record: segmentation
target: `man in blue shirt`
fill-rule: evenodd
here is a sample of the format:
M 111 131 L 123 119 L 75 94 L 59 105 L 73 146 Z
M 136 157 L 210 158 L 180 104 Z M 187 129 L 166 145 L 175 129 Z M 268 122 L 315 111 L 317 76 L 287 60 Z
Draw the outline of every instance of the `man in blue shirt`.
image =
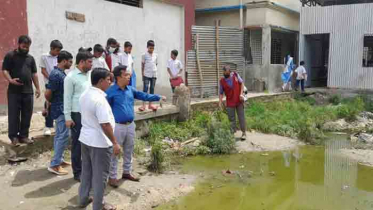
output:
M 115 127 L 114 134 L 118 142 L 123 148 L 123 172 L 122 179 L 125 179 L 133 181 L 139 181 L 139 179 L 131 175 L 132 157 L 134 147 L 135 131 L 135 127 L 134 119 L 135 115 L 134 108 L 134 103 L 135 99 L 146 101 L 154 101 L 167 100 L 164 96 L 149 94 L 137 90 L 133 87 L 129 85 L 131 77 L 131 73 L 127 70 L 127 66 L 119 65 L 113 71 L 116 83 L 109 88 L 106 92 L 108 101 L 112 109 L 116 123 Z M 109 185 L 115 188 L 118 187 L 117 172 L 118 158 L 114 155 L 112 158 L 109 177 Z
M 68 144 L 68 140 L 69 132 L 66 126 L 65 121 L 65 117 L 63 111 L 64 87 L 64 80 L 66 76 L 64 71 L 72 66 L 73 60 L 72 62 L 73 57 L 70 52 L 65 51 L 61 51 L 57 58 L 58 65 L 52 70 L 49 76 L 49 82 L 45 94 L 46 99 L 51 103 L 51 113 L 49 113 L 56 122 L 56 133 L 54 139 L 54 155 L 51 162 L 50 167 L 48 167 L 48 171 L 55 174 L 60 175 L 66 175 L 69 173 L 62 168 L 70 166 L 71 164 L 63 160 L 63 155 L 66 148 Z

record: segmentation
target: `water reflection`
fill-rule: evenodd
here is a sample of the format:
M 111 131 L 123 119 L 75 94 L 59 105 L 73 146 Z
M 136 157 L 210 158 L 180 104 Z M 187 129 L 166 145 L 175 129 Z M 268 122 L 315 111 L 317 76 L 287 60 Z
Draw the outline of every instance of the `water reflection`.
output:
M 174 204 L 165 206 L 160 209 L 189 209 L 224 210 L 229 209 L 242 210 L 246 209 L 261 210 L 355 210 L 373 209 L 373 172 L 372 168 L 359 165 L 354 161 L 341 154 L 340 149 L 351 149 L 351 143 L 343 136 L 332 136 L 326 143 L 325 147 L 309 147 L 299 148 L 295 150 L 271 153 L 267 156 L 255 153 L 210 158 L 200 157 L 193 158 L 185 163 L 186 170 L 198 172 L 211 173 L 213 177 L 200 184 L 194 192 Z M 223 176 L 220 171 L 229 168 L 236 171 L 239 176 Z M 253 176 L 248 176 L 248 171 L 252 172 Z M 221 186 L 216 188 L 213 186 Z

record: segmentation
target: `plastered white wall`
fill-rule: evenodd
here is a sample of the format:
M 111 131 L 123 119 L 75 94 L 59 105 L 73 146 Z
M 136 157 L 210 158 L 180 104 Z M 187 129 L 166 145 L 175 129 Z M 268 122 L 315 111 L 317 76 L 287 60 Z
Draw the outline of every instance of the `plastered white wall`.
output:
M 100 42 L 104 47 L 108 38 L 113 37 L 117 39 L 120 43 L 122 48 L 125 41 L 130 41 L 133 45 L 133 51 L 132 53 L 135 58 L 135 68 L 137 76 L 137 85 L 138 89 L 142 89 L 141 69 L 141 56 L 146 50 L 146 42 L 150 39 L 155 40 L 156 44 L 155 52 L 159 54 L 158 67 L 158 78 L 156 88 L 156 93 L 160 94 L 171 95 L 171 93 L 166 66 L 169 58 L 171 50 L 176 49 L 179 51 L 179 57 L 184 63 L 184 8 L 180 6 L 164 3 L 154 0 L 144 0 L 143 4 L 143 8 L 138 8 L 102 0 L 27 0 L 28 26 L 29 34 L 33 41 L 30 52 L 35 58 L 39 67 L 40 57 L 43 53 L 49 52 L 49 45 L 52 40 L 57 39 L 63 43 L 64 49 L 70 52 L 74 55 L 74 60 L 79 47 L 91 47 Z M 65 19 L 65 11 L 80 13 L 85 15 L 86 22 L 82 23 Z M 44 88 L 44 82 L 39 68 L 39 81 Z M 43 102 L 39 100 L 35 105 L 40 106 Z

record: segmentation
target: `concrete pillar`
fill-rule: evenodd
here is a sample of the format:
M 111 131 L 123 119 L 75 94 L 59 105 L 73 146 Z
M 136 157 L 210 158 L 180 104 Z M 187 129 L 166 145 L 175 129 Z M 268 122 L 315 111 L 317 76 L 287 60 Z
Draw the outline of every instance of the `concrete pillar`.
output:
M 269 78 L 270 78 L 270 72 L 271 52 L 271 29 L 269 25 L 264 25 L 262 29 L 262 64 L 263 70 L 262 75 L 261 73 L 262 78 L 266 78 L 266 86 L 268 90 L 270 90 L 270 86 L 269 88 L 271 82 Z
M 191 110 L 191 93 L 189 88 L 183 84 L 182 84 L 178 87 L 176 87 L 174 97 L 176 97 L 175 101 L 180 110 L 179 112 L 178 121 L 183 122 L 189 119 L 190 118 Z

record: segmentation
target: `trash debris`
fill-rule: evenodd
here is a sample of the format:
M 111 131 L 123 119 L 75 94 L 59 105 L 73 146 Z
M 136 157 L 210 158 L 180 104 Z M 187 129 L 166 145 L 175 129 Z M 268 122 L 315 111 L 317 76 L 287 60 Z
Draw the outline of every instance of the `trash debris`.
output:
M 246 168 L 244 167 L 246 166 L 242 165 L 238 167 L 241 169 Z
M 236 174 L 232 171 L 230 171 L 229 169 L 227 170 L 222 171 L 222 174 L 225 175 L 231 175 Z
M 271 177 L 272 176 L 276 176 L 276 173 L 274 172 L 270 172 Z
M 261 156 L 269 156 L 269 154 L 268 153 L 265 153 L 261 154 Z

